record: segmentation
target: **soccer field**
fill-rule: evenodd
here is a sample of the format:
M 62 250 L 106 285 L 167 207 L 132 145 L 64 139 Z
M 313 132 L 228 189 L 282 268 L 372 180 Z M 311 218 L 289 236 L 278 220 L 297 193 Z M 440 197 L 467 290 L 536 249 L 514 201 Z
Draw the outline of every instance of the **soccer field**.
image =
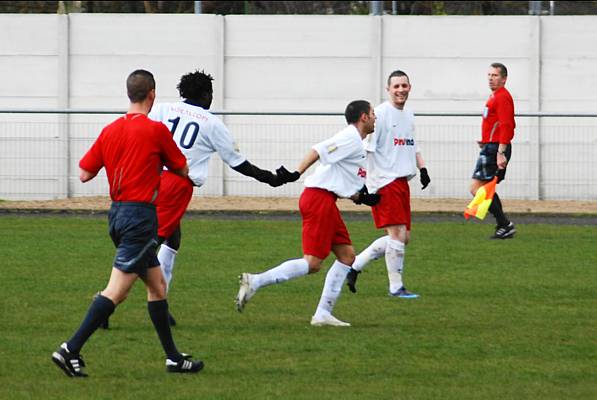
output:
M 301 254 L 300 219 L 273 220 L 188 219 L 183 222 L 183 241 L 171 287 L 170 307 L 179 324 L 172 330 L 179 349 L 205 360 L 206 368 L 197 375 L 174 375 L 165 373 L 164 356 L 147 313 L 143 284 L 137 283 L 128 300 L 113 314 L 110 331 L 98 330 L 83 349 L 89 379 L 69 379 L 49 360 L 52 352 L 77 329 L 94 293 L 106 284 L 114 254 L 105 217 L 0 216 L 0 243 L 2 266 L 2 289 L 0 293 L 0 399 L 459 399 L 588 399 L 597 397 L 597 226 L 518 224 L 516 239 L 504 241 L 486 240 L 492 229 L 488 224 L 457 222 L 415 223 L 406 256 L 405 275 L 408 288 L 422 295 L 414 301 L 388 297 L 384 262 L 374 261 L 359 278 L 357 295 L 344 290 L 335 311 L 336 316 L 353 324 L 351 328 L 313 327 L 308 324 L 317 304 L 330 257 L 323 272 L 260 290 L 240 315 L 233 306 L 241 271 L 258 272 Z M 371 221 L 347 220 L 357 252 L 380 234 Z

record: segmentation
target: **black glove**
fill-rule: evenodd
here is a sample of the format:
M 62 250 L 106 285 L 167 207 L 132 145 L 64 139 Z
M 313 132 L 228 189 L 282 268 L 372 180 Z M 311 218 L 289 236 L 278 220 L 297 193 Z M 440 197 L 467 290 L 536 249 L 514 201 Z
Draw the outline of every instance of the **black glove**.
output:
M 288 171 L 282 164 L 276 171 L 276 175 L 279 180 L 283 184 L 297 181 L 300 178 L 301 174 L 297 171 L 292 172 Z
M 429 178 L 428 172 L 426 168 L 421 168 L 420 171 L 420 182 L 423 186 L 422 185 L 422 190 L 424 190 L 428 185 L 431 181 L 430 176 Z
M 356 283 L 358 276 L 361 272 L 362 271 L 358 271 L 351 268 L 348 274 L 346 279 L 348 288 L 349 288 L 350 292 L 355 293 L 357 292 L 356 287 Z
M 374 206 L 379 203 L 380 199 L 381 199 L 381 195 L 377 194 L 370 194 L 368 191 L 367 187 L 364 185 L 362 189 L 358 192 L 358 196 L 356 200 L 353 200 L 356 205 L 364 204 L 368 206 Z
M 282 186 L 286 182 L 281 182 L 278 176 L 267 170 L 263 170 L 252 164 L 248 160 L 235 167 L 232 167 L 234 170 L 246 176 L 252 177 L 260 182 L 266 183 L 273 187 Z

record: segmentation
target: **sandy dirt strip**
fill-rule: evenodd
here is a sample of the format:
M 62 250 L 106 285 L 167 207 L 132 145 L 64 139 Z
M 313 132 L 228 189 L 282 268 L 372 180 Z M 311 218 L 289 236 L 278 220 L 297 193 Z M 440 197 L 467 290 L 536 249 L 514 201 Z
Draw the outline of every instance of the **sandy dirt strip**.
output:
M 279 212 L 290 211 L 294 212 L 298 210 L 298 198 L 290 198 L 236 197 L 232 196 L 222 197 L 203 197 L 195 196 L 189 207 L 190 212 L 222 212 L 226 211 L 237 212 Z M 76 198 L 42 201 L 0 201 L 0 210 L 7 212 L 31 212 L 35 210 L 44 211 L 84 211 L 99 212 L 108 210 L 110 205 L 110 199 L 106 197 L 80 197 Z M 597 201 L 537 201 L 515 200 L 502 200 L 505 211 L 509 214 L 564 214 L 569 215 L 584 214 L 597 215 Z M 414 213 L 462 213 L 470 199 L 412 199 L 412 209 Z M 347 200 L 342 199 L 337 202 L 341 211 L 354 211 L 367 212 L 368 208 L 364 206 L 358 206 Z

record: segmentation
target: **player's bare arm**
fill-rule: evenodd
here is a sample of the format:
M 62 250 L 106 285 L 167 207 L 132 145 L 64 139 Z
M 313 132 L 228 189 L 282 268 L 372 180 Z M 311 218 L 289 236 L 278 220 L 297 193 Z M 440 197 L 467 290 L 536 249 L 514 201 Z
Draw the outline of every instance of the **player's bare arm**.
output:
M 299 164 L 296 170 L 301 175 L 312 165 L 319 159 L 319 154 L 313 149 L 311 149 L 305 156 L 303 159 Z
M 83 183 L 88 181 L 94 178 L 97 174 L 97 172 L 95 173 L 90 172 L 84 169 L 80 168 L 80 179 Z
M 319 159 L 319 154 L 313 149 L 311 149 L 299 164 L 296 170 L 293 172 L 288 171 L 283 165 L 276 170 L 276 174 L 280 181 L 284 183 L 288 183 L 297 181 L 304 172 L 313 164 Z

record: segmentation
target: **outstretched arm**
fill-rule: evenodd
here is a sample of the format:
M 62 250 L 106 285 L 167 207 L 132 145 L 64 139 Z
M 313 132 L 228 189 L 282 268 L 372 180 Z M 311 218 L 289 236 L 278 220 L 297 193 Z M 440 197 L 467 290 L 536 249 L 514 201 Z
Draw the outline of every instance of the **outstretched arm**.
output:
M 299 164 L 296 170 L 301 175 L 312 165 L 319 159 L 319 155 L 314 149 L 310 149 L 310 150 Z
M 293 172 L 288 171 L 283 165 L 279 167 L 276 171 L 277 178 L 280 180 L 281 184 L 297 181 L 303 173 L 312 165 L 319 159 L 319 154 L 312 148 L 305 156 L 298 166 L 296 170 Z
M 242 174 L 253 178 L 260 182 L 266 183 L 274 187 L 284 184 L 279 181 L 278 177 L 271 172 L 267 170 L 263 170 L 246 160 L 242 163 L 235 167 L 232 167 L 234 170 Z

